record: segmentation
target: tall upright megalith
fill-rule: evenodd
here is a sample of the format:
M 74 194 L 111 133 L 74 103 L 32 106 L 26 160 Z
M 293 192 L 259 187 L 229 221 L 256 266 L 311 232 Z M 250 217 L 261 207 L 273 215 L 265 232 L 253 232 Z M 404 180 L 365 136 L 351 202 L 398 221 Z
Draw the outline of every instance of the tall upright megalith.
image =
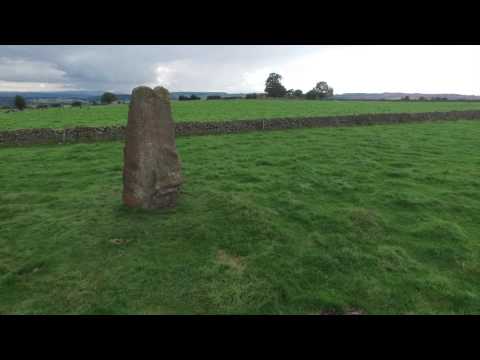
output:
M 126 141 L 124 149 L 123 192 L 123 201 L 126 206 L 147 209 L 169 208 L 175 206 L 182 180 L 180 160 L 176 150 L 175 139 L 175 130 L 171 112 L 170 100 L 168 91 L 162 87 L 157 87 L 153 89 L 143 86 L 134 89 L 131 96 L 126 131 Z

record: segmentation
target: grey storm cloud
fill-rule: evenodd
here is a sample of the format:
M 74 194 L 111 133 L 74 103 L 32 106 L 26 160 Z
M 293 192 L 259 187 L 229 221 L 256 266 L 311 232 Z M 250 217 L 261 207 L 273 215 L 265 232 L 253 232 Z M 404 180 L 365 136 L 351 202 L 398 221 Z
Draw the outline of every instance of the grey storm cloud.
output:
M 326 81 L 335 89 L 335 93 L 350 92 L 409 92 L 478 94 L 480 81 L 480 46 L 441 45 L 378 45 L 282 46 L 246 45 L 239 46 L 201 45 L 123 46 L 107 45 L 64 46 L 42 45 L 20 46 L 0 46 L 0 90 L 16 91 L 77 89 L 121 92 L 128 93 L 135 87 L 141 85 L 155 86 L 162 85 L 173 91 L 215 91 L 240 92 L 263 91 L 266 78 L 270 72 L 279 72 L 283 77 L 282 82 L 286 87 L 308 91 L 319 81 Z
M 33 80 L 40 82 L 56 82 L 64 80 L 65 73 L 61 70 L 47 62 L 25 60 L 23 59 L 13 59 L 4 57 L 0 57 L 0 79 L 4 81 L 28 82 Z
M 245 73 L 264 67 L 279 64 L 283 61 L 318 50 L 318 47 L 306 46 L 217 46 L 210 45 L 180 46 L 163 45 L 159 46 L 107 46 L 103 45 L 89 46 L 72 46 L 31 45 L 33 46 L 0 46 L 0 81 L 38 83 L 52 83 L 61 84 L 66 88 L 96 90 L 110 90 L 128 92 L 137 85 L 145 85 L 162 84 L 175 90 L 202 90 L 211 91 L 232 90 L 245 91 L 248 84 L 242 83 Z

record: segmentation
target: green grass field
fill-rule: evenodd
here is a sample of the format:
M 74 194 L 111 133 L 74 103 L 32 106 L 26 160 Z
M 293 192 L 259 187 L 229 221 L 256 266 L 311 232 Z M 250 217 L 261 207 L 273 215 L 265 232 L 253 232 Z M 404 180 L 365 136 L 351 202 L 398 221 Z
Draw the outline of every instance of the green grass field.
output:
M 345 312 L 358 311 L 369 314 L 480 314 L 480 160 L 479 155 L 480 122 L 459 121 L 431 124 L 309 129 L 231 135 L 179 138 L 177 142 L 183 165 L 185 182 L 178 207 L 172 211 L 147 212 L 130 210 L 121 205 L 122 173 L 122 142 L 0 149 L 0 314 L 60 313 L 65 314 L 219 314 L 317 314 L 327 311 Z M 188 107 L 209 107 L 210 102 L 174 104 L 177 116 L 190 113 Z M 383 111 L 419 111 L 410 104 L 387 104 Z M 321 102 L 310 105 L 317 110 L 335 103 Z M 119 113 L 125 116 L 125 107 L 118 107 Z M 233 111 L 227 115 L 250 114 Z
M 377 113 L 424 112 L 462 110 L 480 110 L 480 102 L 436 102 L 360 101 L 319 101 L 297 100 L 218 100 L 214 101 L 172 101 L 172 108 L 175 121 L 216 121 L 267 118 L 320 116 Z M 28 128 L 66 128 L 78 126 L 97 126 L 126 125 L 128 110 L 128 105 L 111 105 L 109 106 L 89 106 L 82 108 L 57 108 L 42 110 L 26 110 L 22 112 L 10 113 L 0 110 L 0 130 Z

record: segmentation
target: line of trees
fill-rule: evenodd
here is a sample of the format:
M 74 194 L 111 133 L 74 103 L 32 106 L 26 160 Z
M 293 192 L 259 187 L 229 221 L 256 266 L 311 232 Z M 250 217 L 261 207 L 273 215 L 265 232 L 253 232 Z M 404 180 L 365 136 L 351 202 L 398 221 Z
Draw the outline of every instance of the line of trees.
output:
M 113 102 L 118 100 L 117 96 L 115 94 L 108 92 L 106 92 L 102 95 L 100 100 L 102 104 L 110 104 Z M 15 108 L 19 110 L 23 110 L 27 107 L 27 103 L 24 97 L 19 95 L 16 95 L 14 99 L 14 104 Z M 49 105 L 43 104 L 38 105 L 37 108 L 58 107 L 62 106 L 62 104 L 61 104 L 54 103 Z M 79 101 L 75 101 L 71 103 L 72 108 L 73 107 L 81 107 L 83 103 Z
M 248 94 L 244 97 L 240 96 L 224 96 L 224 97 L 217 95 L 210 95 L 206 97 L 206 100 L 232 100 L 243 99 L 247 99 L 254 98 L 250 96 L 254 94 Z
M 14 107 L 18 110 L 21 111 L 27 108 L 27 103 L 26 99 L 22 96 L 16 95 L 13 102 Z M 45 104 L 40 103 L 40 104 L 31 106 L 37 109 L 58 108 L 63 107 L 64 103 L 53 103 Z M 103 104 L 109 104 L 113 102 L 113 101 L 117 101 L 117 97 L 113 94 L 105 93 L 108 95 L 102 95 L 101 102 Z M 74 101 L 69 105 L 72 107 L 82 107 L 83 103 L 80 101 Z M 10 108 L 10 106 L 5 106 L 2 108 Z M 98 105 L 95 101 L 92 105 Z
M 201 98 L 193 94 L 192 95 L 188 97 L 189 96 L 180 95 L 178 99 L 180 101 L 198 100 L 201 100 Z
M 281 83 L 282 75 L 275 73 L 270 73 L 265 83 L 265 92 L 268 97 L 277 98 L 289 97 L 292 98 L 300 98 L 304 97 L 309 100 L 324 99 L 328 98 L 333 96 L 333 89 L 325 81 L 321 81 L 317 83 L 315 87 L 304 95 L 303 94 L 302 90 L 298 89 L 297 90 L 291 89 L 287 90 Z

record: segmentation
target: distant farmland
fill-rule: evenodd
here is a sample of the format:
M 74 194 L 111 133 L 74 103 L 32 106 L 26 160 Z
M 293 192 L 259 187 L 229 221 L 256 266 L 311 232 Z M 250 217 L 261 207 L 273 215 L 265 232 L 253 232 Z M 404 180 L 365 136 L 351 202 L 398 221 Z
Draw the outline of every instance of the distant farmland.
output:
M 437 102 L 427 101 L 423 102 L 373 101 L 319 101 L 297 100 L 217 100 L 213 101 L 172 101 L 174 119 L 178 122 L 193 121 L 216 121 L 250 119 L 271 118 L 304 117 L 377 113 L 426 112 L 464 110 L 480 110 L 480 102 Z M 54 108 L 42 110 L 26 110 L 22 112 L 0 112 L 0 129 L 43 128 L 66 128 L 78 126 L 100 126 L 125 125 L 128 114 L 128 105 L 111 105 L 107 106 L 87 106 L 80 108 Z

